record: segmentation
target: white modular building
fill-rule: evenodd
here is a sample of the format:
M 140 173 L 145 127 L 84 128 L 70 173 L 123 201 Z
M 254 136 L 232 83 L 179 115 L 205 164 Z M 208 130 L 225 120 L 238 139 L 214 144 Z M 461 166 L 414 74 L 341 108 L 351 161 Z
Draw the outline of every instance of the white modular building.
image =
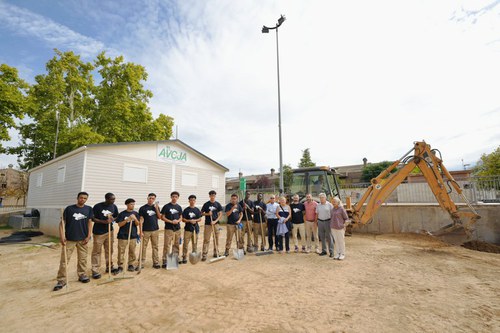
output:
M 230 170 L 177 139 L 162 141 L 95 144 L 84 146 L 30 170 L 27 208 L 34 208 L 40 211 L 40 230 L 47 234 L 58 235 L 58 225 L 61 209 L 75 203 L 78 192 L 85 191 L 90 195 L 87 204 L 91 206 L 103 201 L 105 193 L 112 192 L 116 197 L 116 204 L 120 211 L 125 208 L 124 202 L 128 198 L 136 199 L 136 210 L 147 202 L 147 195 L 152 192 L 156 194 L 161 206 L 169 202 L 171 191 L 180 192 L 179 204 L 183 207 L 188 206 L 188 196 L 192 194 L 197 195 L 197 205 L 200 206 L 208 200 L 208 192 L 214 189 L 217 193 L 217 199 L 221 204 L 225 203 L 225 173 Z

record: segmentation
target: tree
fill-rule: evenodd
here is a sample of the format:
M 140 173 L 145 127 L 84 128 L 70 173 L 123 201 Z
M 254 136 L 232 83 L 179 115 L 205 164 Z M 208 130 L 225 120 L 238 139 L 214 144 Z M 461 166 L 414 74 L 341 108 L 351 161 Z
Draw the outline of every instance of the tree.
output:
M 284 189 L 283 189 L 285 193 L 289 193 L 293 182 L 293 170 L 291 166 L 287 164 L 283 166 L 283 175 Z M 279 178 L 275 180 L 275 184 L 279 189 Z
M 371 179 L 375 178 L 383 171 L 393 163 L 394 162 L 384 161 L 379 163 L 367 164 L 362 170 L 362 174 L 360 180 L 363 182 L 369 182 L 372 180 Z M 397 168 L 396 168 L 390 172 L 392 173 L 397 172 Z
M 310 150 L 311 149 L 307 148 L 306 149 L 302 151 L 302 157 L 298 165 L 299 168 L 308 167 L 312 167 L 316 166 L 316 162 L 315 164 L 311 159 Z
M 263 175 L 257 178 L 254 184 L 255 188 L 260 189 L 265 188 L 263 189 L 271 187 L 272 182 L 271 181 L 267 176 Z
M 29 86 L 26 82 L 19 78 L 17 69 L 9 66 L 5 64 L 1 64 L 0 67 L 0 153 L 5 152 L 5 148 L 2 146 L 1 141 L 6 141 L 11 140 L 7 129 L 16 127 L 15 119 L 22 119 L 25 111 L 26 103 L 26 92 Z
M 489 154 L 483 154 L 477 164 L 473 171 L 475 175 L 480 176 L 496 176 L 500 175 L 500 145 L 496 150 Z

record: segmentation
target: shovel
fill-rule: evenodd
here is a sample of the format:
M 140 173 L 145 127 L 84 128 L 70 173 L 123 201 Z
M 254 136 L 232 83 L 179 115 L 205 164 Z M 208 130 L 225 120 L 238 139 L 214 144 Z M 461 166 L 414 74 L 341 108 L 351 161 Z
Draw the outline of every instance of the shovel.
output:
M 108 224 L 108 279 L 97 284 L 100 285 L 110 283 L 116 281 L 112 276 L 111 273 L 112 268 L 111 261 L 112 263 L 111 252 L 111 224 Z
M 63 245 L 64 251 L 65 271 L 66 278 L 66 282 L 65 291 L 62 293 L 58 293 L 53 296 L 59 296 L 64 295 L 78 291 L 80 289 L 74 289 L 70 290 L 69 285 L 69 283 L 67 271 L 67 263 L 68 265 L 67 256 L 67 251 L 66 244 Z M 63 216 L 63 211 L 61 208 L 61 218 L 62 232 L 65 237 L 65 224 Z
M 239 235 L 238 237 L 239 229 L 238 231 L 239 227 L 240 224 L 237 224 L 236 227 L 236 238 L 237 248 L 235 249 L 233 249 L 233 257 L 238 260 L 242 260 L 244 257 L 244 253 L 243 249 L 240 249 L 239 246 Z
M 143 249 L 142 236 L 140 236 L 140 240 L 139 242 L 140 246 L 139 255 L 137 271 L 137 275 L 139 275 L 141 273 L 142 267 L 142 255 Z
M 215 232 L 215 225 L 212 225 L 211 223 L 213 237 L 214 239 L 214 243 L 216 255 L 218 257 L 209 260 L 209 263 L 212 263 L 223 260 L 227 257 L 225 256 L 219 256 L 218 245 L 218 244 Z M 211 222 L 213 221 L 211 213 L 210 216 Z
M 123 261 L 127 264 L 128 264 L 129 256 L 129 250 L 131 234 L 132 227 L 132 223 L 134 223 L 134 219 L 132 218 L 129 222 L 129 229 L 127 243 L 125 250 L 126 252 L 126 261 Z M 115 280 L 127 279 L 131 279 L 134 277 L 130 276 L 125 276 L 125 271 L 126 273 L 127 269 L 123 269 L 123 272 L 121 277 L 116 277 Z M 133 216 L 135 215 L 130 215 Z M 110 269 L 111 271 L 111 266 Z
M 171 254 L 168 254 L 167 257 L 167 262 L 166 269 L 169 270 L 175 270 L 179 268 L 178 258 L 178 254 L 177 254 L 173 252 L 174 245 L 172 242 L 172 250 Z M 175 232 L 173 236 L 173 240 L 175 243 Z
M 193 232 L 192 237 L 192 244 L 194 248 L 194 251 L 189 254 L 189 262 L 194 265 L 195 264 L 196 264 L 200 261 L 202 253 L 198 253 L 197 250 L 197 239 L 195 244 L 195 232 Z
M 265 249 L 266 245 L 263 226 L 264 219 L 261 211 L 260 214 L 260 218 L 261 216 L 260 225 L 262 236 L 262 245 L 264 248 Z M 263 250 L 255 253 L 256 256 L 259 256 L 271 254 L 275 253 L 271 250 Z

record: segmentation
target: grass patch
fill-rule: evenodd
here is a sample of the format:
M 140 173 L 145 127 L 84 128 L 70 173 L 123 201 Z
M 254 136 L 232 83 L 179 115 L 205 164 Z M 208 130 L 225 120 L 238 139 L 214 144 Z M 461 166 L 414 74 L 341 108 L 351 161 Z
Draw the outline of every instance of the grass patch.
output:
M 0 230 L 9 230 L 13 229 L 13 227 L 9 225 L 0 225 Z
M 48 242 L 50 242 L 58 244 L 60 243 L 60 238 L 58 237 L 53 236 L 49 236 Z

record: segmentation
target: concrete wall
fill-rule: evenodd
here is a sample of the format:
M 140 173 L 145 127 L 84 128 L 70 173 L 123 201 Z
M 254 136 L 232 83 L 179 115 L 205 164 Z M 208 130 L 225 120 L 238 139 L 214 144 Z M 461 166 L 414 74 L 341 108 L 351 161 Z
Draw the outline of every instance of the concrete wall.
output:
M 452 223 L 450 215 L 437 205 L 399 205 L 385 205 L 381 206 L 374 218 L 372 223 L 355 229 L 355 232 L 374 233 L 398 233 L 411 232 L 418 233 L 422 230 L 435 231 L 442 227 Z M 475 227 L 478 239 L 486 242 L 500 244 L 500 205 L 496 204 L 485 204 L 483 205 L 475 205 L 473 206 L 481 217 L 476 223 Z M 466 211 L 466 206 L 459 209 Z

